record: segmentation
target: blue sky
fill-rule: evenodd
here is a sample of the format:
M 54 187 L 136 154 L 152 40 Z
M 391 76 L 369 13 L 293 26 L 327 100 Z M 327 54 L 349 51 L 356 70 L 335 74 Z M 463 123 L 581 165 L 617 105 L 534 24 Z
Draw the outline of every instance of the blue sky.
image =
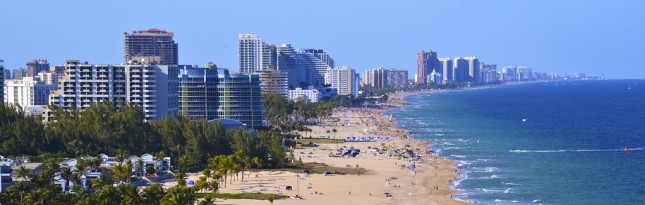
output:
M 24 67 L 29 58 L 47 58 L 51 64 L 63 64 L 66 59 L 78 59 L 95 63 L 121 63 L 123 56 L 123 32 L 153 28 L 164 29 L 175 33 L 175 39 L 179 44 L 179 60 L 181 64 L 204 64 L 211 60 L 219 66 L 237 70 L 237 34 L 255 32 L 268 43 L 290 43 L 297 48 L 323 48 L 334 58 L 337 65 L 347 65 L 360 71 L 381 66 L 409 69 L 411 78 L 416 70 L 416 53 L 428 49 L 437 50 L 439 57 L 478 56 L 482 62 L 498 64 L 498 69 L 510 65 L 525 65 L 540 71 L 556 73 L 585 72 L 592 75 L 604 75 L 611 78 L 645 78 L 644 63 L 639 63 L 645 43 L 645 1 L 548 0 L 532 1 L 511 0 L 505 1 L 334 1 L 328 1 L 164 1 L 8 1 L 0 2 L 0 59 L 4 59 L 6 68 Z

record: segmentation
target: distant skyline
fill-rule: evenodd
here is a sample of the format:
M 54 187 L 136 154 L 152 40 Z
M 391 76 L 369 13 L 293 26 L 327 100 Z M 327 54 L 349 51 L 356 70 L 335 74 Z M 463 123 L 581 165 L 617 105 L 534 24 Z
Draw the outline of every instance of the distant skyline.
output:
M 156 28 L 174 32 L 179 48 L 179 64 L 197 64 L 202 66 L 209 61 L 237 72 L 237 39 L 239 33 L 256 33 L 267 43 L 280 44 L 289 43 L 295 48 L 323 48 L 335 61 L 337 65 L 347 65 L 361 72 L 378 67 L 407 69 L 411 80 L 416 70 L 416 54 L 422 50 L 433 50 L 441 57 L 475 56 L 487 64 L 497 64 L 498 70 L 511 65 L 529 66 L 535 70 L 552 73 L 564 73 L 583 72 L 589 75 L 604 75 L 609 78 L 644 78 L 643 65 L 634 62 L 641 58 L 641 50 L 645 45 L 645 29 L 642 25 L 645 18 L 645 1 L 598 1 L 594 0 L 548 1 L 371 1 L 244 1 L 180 2 L 162 0 L 154 1 L 45 1 L 8 1 L 1 3 L 0 22 L 0 59 L 4 59 L 5 69 L 25 68 L 29 59 L 47 59 L 51 65 L 59 65 L 70 59 L 106 64 L 123 63 L 123 32 Z

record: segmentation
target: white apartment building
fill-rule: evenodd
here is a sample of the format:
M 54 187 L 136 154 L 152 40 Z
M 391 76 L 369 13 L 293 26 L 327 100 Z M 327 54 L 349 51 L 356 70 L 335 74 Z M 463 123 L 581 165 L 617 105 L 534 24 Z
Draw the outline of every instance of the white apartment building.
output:
M 56 90 L 57 86 L 55 85 L 47 84 L 43 81 L 39 80 L 39 78 L 29 77 L 23 77 L 22 79 L 16 80 L 7 80 L 4 86 L 5 94 L 5 103 L 13 104 L 14 105 L 18 105 L 24 108 L 32 106 L 41 105 L 48 105 L 49 94 L 52 90 Z
M 52 72 L 41 72 L 37 74 L 38 78 L 46 84 L 57 85 L 58 83 L 58 73 Z
M 164 116 L 178 111 L 178 67 L 175 65 L 120 65 L 79 63 L 79 61 L 68 61 L 65 66 L 65 75 L 59 79 L 59 86 L 58 90 L 52 92 L 50 96 L 50 104 L 61 106 L 65 108 L 75 107 L 83 110 L 92 104 L 107 100 L 113 102 L 118 106 L 120 102 L 136 103 L 141 106 L 145 114 L 145 119 L 158 119 Z
M 338 95 L 352 95 L 356 98 L 358 93 L 357 87 L 358 89 L 358 84 L 360 77 L 356 75 L 355 70 L 350 68 L 346 66 L 339 66 L 333 69 L 328 69 L 325 78 L 325 84 L 330 84 L 332 88 L 336 89 Z
M 265 70 L 272 67 L 275 69 L 275 64 L 274 60 L 271 56 L 276 55 L 272 51 L 270 47 L 262 42 L 262 38 L 260 38 L 257 34 L 251 33 L 249 34 L 239 34 L 238 39 L 238 57 L 240 72 L 243 73 L 252 73 L 256 71 Z
M 290 100 L 294 100 L 294 101 L 301 98 L 305 99 L 309 102 L 317 102 L 319 101 L 321 96 L 319 90 L 313 88 L 313 86 L 310 86 L 309 89 L 296 88 L 295 90 L 289 90 L 288 93 L 288 97 Z

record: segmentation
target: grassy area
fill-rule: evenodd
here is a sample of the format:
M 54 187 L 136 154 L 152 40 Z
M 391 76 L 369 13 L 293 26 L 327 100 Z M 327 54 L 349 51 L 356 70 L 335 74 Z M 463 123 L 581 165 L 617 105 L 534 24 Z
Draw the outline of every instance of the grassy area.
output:
M 336 167 L 330 166 L 326 164 L 322 163 L 312 162 L 304 163 L 300 165 L 289 168 L 282 170 L 289 171 L 295 173 L 304 173 L 305 169 L 309 170 L 311 174 L 324 174 L 328 171 L 335 175 L 348 175 L 346 174 L 355 175 L 362 175 L 371 174 L 370 170 L 360 167 L 356 168 Z
M 209 196 L 213 198 L 224 199 L 245 199 L 264 200 L 268 200 L 269 196 L 273 196 L 275 200 L 281 199 L 288 198 L 288 196 L 282 195 L 273 194 L 255 193 L 235 193 L 237 194 L 229 193 L 196 193 L 198 199 L 199 198 L 203 198 L 207 196 Z
M 312 143 L 319 144 L 330 144 L 343 143 L 343 140 L 338 139 L 338 140 L 333 139 L 329 139 L 311 138 L 305 138 L 301 139 L 289 139 L 289 141 L 303 144 L 307 144 L 311 141 Z

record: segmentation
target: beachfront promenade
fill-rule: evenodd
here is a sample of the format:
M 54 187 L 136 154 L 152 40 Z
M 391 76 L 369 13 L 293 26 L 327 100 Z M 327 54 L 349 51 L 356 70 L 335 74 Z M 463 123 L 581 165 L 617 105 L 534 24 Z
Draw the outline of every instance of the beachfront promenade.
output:
M 291 199 L 276 200 L 274 204 L 467 204 L 453 199 L 450 195 L 458 192 L 448 188 L 449 182 L 457 176 L 453 163 L 429 152 L 428 141 L 409 139 L 405 130 L 399 129 L 382 112 L 394 106 L 404 106 L 401 98 L 412 93 L 398 93 L 390 96 L 388 107 L 337 109 L 329 120 L 316 126 L 308 126 L 313 131 L 305 133 L 314 137 L 323 136 L 332 136 L 331 138 L 343 139 L 347 136 L 376 136 L 381 137 L 390 136 L 389 141 L 355 142 L 346 142 L 338 144 L 320 144 L 316 147 L 306 147 L 294 150 L 295 159 L 302 159 L 303 163 L 312 162 L 323 163 L 336 167 L 351 168 L 360 167 L 366 169 L 370 173 L 357 175 L 335 175 L 295 173 L 286 171 L 273 171 L 247 172 L 243 181 L 237 181 L 224 188 L 220 188 L 220 192 L 228 193 L 256 192 L 281 194 L 289 196 L 300 195 L 304 199 Z M 248 200 L 226 200 L 218 199 L 218 203 L 233 204 L 268 204 L 268 201 Z M 337 157 L 337 146 L 345 151 L 352 147 L 362 151 L 355 157 Z M 404 151 L 405 148 L 421 155 L 420 157 L 404 157 L 393 151 Z M 200 174 L 188 174 L 188 180 L 197 180 Z M 327 130 L 337 129 L 337 133 L 327 133 Z M 409 169 L 413 163 L 416 169 Z M 291 186 L 292 190 L 287 190 L 287 186 Z M 384 193 L 389 193 L 390 198 Z

